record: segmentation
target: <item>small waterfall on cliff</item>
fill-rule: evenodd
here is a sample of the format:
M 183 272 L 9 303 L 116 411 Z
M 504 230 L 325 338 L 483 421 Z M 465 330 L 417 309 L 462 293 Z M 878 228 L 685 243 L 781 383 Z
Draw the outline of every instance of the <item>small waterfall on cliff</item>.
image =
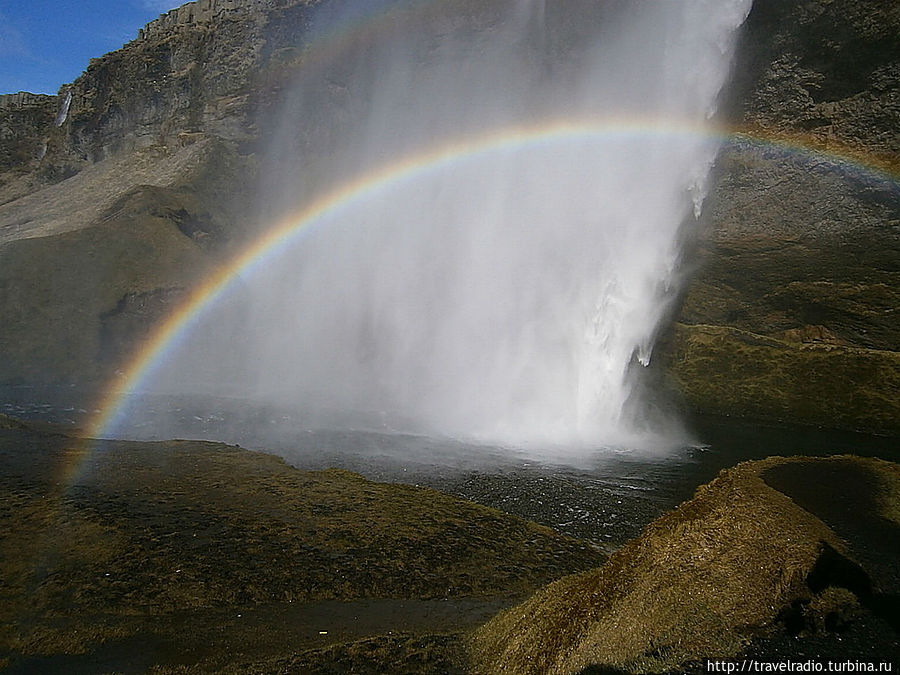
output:
M 273 213 L 301 212 L 306 204 L 344 184 L 349 186 L 242 278 L 229 300 L 246 304 L 239 338 L 200 326 L 187 354 L 159 376 L 172 391 L 197 390 L 290 404 L 332 418 L 509 445 L 588 446 L 635 444 L 648 429 L 645 403 L 635 391 L 636 376 L 651 361 L 654 338 L 677 292 L 681 237 L 698 213 L 718 143 L 706 130 L 729 71 L 735 33 L 749 10 L 750 0 L 684 0 L 675 3 L 517 0 L 478 3 L 455 1 L 378 9 L 334 1 L 320 4 L 309 34 L 327 36 L 304 52 L 301 74 L 287 97 L 271 151 L 265 199 Z

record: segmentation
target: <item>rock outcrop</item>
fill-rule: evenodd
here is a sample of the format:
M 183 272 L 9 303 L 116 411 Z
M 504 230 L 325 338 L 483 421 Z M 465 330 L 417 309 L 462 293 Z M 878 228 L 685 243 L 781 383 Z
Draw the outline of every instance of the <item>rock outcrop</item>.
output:
M 31 94 L 26 92 L 20 92 L 13 94 L 0 94 L 0 191 L 8 180 L 36 169 L 46 152 L 46 139 L 56 114 L 56 98 L 51 96 Z
M 705 204 L 704 227 L 696 246 L 696 272 L 690 280 L 677 325 L 660 351 L 667 368 L 692 411 L 895 432 L 900 430 L 900 372 L 896 369 L 900 341 L 900 213 L 900 134 L 900 7 L 867 0 L 840 4 L 815 0 L 790 1 L 756 0 L 746 25 L 726 115 L 740 132 L 720 155 L 716 185 Z
M 255 15 L 261 18 L 266 12 L 296 4 L 298 0 L 197 0 L 184 4 L 167 12 L 138 31 L 138 40 L 152 39 L 167 36 L 181 29 L 197 24 L 206 24 L 217 23 L 239 15 Z
M 262 80 L 266 66 L 279 45 L 272 41 L 272 35 L 290 35 L 291 44 L 302 41 L 310 0 L 197 0 L 165 14 L 139 31 L 139 37 L 118 50 L 91 60 L 83 74 L 71 84 L 64 85 L 56 97 L 17 94 L 6 97 L 20 109 L 40 104 L 44 116 L 28 128 L 14 127 L 8 135 L 15 144 L 39 143 L 43 148 L 36 173 L 27 184 L 3 187 L 8 169 L 22 170 L 22 164 L 0 163 L 0 204 L 49 184 L 66 179 L 87 166 L 118 155 L 152 147 L 175 148 L 194 141 L 198 134 L 216 137 L 236 144 L 251 143 L 258 137 L 255 113 L 270 91 Z

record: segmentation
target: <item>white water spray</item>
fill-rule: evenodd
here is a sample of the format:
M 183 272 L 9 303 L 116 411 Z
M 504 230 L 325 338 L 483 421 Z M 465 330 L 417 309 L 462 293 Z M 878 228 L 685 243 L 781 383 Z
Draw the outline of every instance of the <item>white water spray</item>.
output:
M 705 131 L 729 71 L 735 34 L 749 10 L 750 0 L 682 0 L 670 2 L 545 2 L 520 0 L 484 3 L 477 10 L 455 1 L 396 16 L 392 29 L 316 60 L 314 49 L 286 109 L 275 145 L 267 189 L 280 208 L 296 208 L 296 194 L 313 195 L 407 158 L 419 157 L 407 174 L 324 214 L 243 282 L 241 324 L 220 330 L 198 328 L 186 351 L 164 370 L 155 386 L 171 391 L 201 391 L 285 404 L 359 424 L 371 423 L 502 444 L 572 446 L 629 445 L 647 431 L 643 402 L 634 397 L 635 373 L 650 362 L 654 338 L 676 292 L 682 228 L 696 218 L 718 143 Z M 449 143 L 471 143 L 471 151 L 438 163 L 421 158 Z M 326 32 L 347 18 L 327 3 L 312 31 Z M 572 124 L 568 132 L 557 131 L 560 120 Z

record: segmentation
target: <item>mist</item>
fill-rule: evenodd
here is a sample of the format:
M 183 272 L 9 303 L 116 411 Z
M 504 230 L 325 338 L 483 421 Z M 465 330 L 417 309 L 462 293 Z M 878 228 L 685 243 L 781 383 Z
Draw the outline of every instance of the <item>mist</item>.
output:
M 683 242 L 698 220 L 718 145 L 713 122 L 718 98 L 728 78 L 737 31 L 750 9 L 750 0 L 686 0 L 682 2 L 446 2 L 401 10 L 328 1 L 313 16 L 301 67 L 270 126 L 258 207 L 262 224 L 285 222 L 314 200 L 347 186 L 364 185 L 303 226 L 239 277 L 141 386 L 145 392 L 209 395 L 296 410 L 304 426 L 367 428 L 419 433 L 503 446 L 561 449 L 658 446 L 677 441 L 678 421 L 658 411 L 639 386 L 682 281 Z M 365 182 L 382 171 L 391 178 Z

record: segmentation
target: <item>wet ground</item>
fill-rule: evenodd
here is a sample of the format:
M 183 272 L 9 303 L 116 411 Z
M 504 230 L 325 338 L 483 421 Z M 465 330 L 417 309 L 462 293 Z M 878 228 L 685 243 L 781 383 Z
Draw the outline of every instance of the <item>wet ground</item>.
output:
M 54 627 L 64 631 L 70 624 L 85 628 L 94 623 L 114 620 L 123 634 L 121 638 L 104 641 L 81 654 L 34 655 L 12 659 L 9 666 L 0 670 L 5 675 L 86 675 L 111 672 L 126 674 L 145 673 L 160 663 L 176 668 L 197 668 L 201 664 L 213 664 L 213 670 L 225 667 L 230 659 L 243 661 L 245 669 L 256 661 L 265 663 L 271 655 L 290 650 L 312 653 L 306 658 L 317 658 L 315 672 L 321 672 L 321 656 L 315 653 L 332 645 L 350 643 L 372 636 L 384 635 L 386 640 L 407 638 L 412 635 L 454 635 L 481 624 L 512 603 L 510 599 L 461 598 L 440 600 L 402 600 L 384 599 L 287 605 L 283 603 L 248 607 L 197 610 L 159 617 L 81 616 L 76 619 L 57 619 Z
M 690 441 L 657 453 L 598 447 L 561 458 L 559 450 L 535 448 L 526 451 L 381 430 L 371 423 L 366 429 L 334 430 L 312 427 L 295 411 L 281 407 L 250 406 L 240 401 L 211 397 L 165 397 L 143 396 L 126 403 L 124 420 L 115 430 L 116 437 L 150 441 L 180 438 L 220 441 L 281 456 L 290 464 L 302 469 L 345 468 L 374 480 L 427 486 L 529 519 L 610 550 L 636 536 L 647 523 L 692 496 L 696 487 L 714 478 L 722 470 L 743 461 L 773 456 L 822 456 L 852 454 L 900 461 L 900 442 L 894 437 L 784 425 L 752 423 L 728 418 L 697 418 L 687 424 Z M 90 393 L 69 388 L 50 387 L 41 389 L 0 389 L 0 413 L 32 420 L 42 420 L 76 426 L 91 420 Z
M 602 565 L 606 557 L 592 546 L 527 521 L 424 487 L 373 482 L 347 470 L 299 471 L 273 455 L 203 441 L 90 441 L 0 416 L 0 671 L 14 673 L 190 672 L 194 673 L 253 672 L 281 672 L 271 660 L 300 658 L 299 663 L 328 663 L 401 661 L 439 663 L 462 658 L 461 635 L 556 578 Z

